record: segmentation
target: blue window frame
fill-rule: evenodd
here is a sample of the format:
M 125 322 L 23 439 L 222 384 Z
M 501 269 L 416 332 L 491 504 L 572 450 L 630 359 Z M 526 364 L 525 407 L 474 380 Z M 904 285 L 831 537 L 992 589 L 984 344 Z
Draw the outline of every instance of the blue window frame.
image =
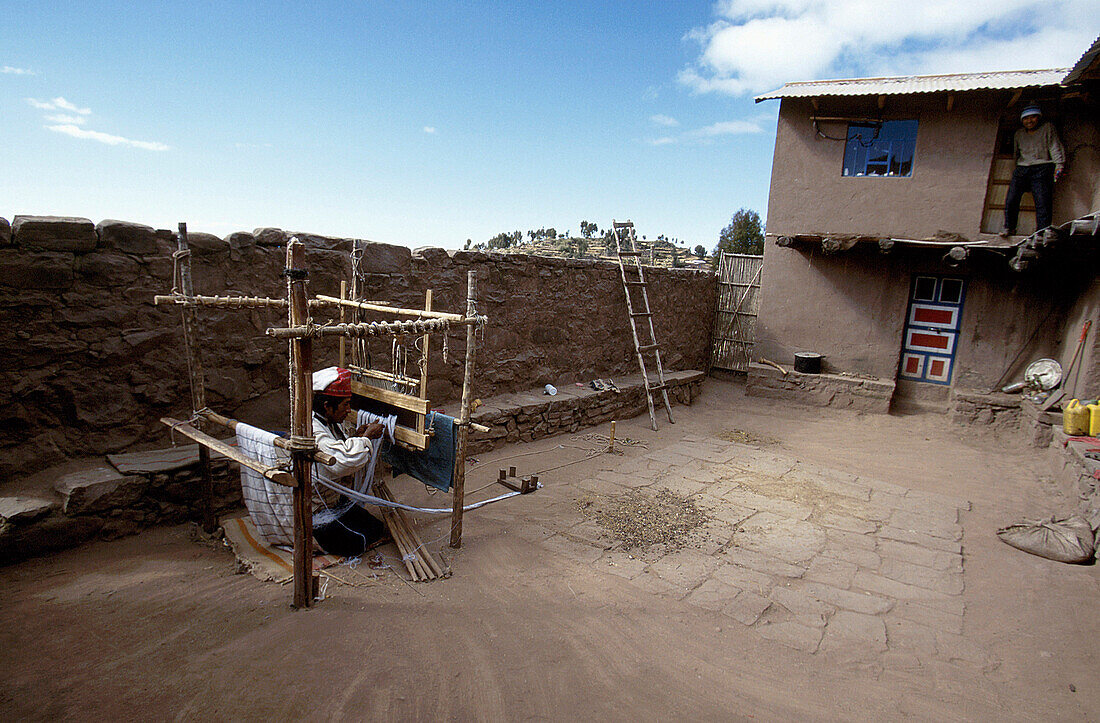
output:
M 849 124 L 844 157 L 843 176 L 862 177 L 907 177 L 912 175 L 918 120 L 899 120 L 876 123 L 853 123 Z

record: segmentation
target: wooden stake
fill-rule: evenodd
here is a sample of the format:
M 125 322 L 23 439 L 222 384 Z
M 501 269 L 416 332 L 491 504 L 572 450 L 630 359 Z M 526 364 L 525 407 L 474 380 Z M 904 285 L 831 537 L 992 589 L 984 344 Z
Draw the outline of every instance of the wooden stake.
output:
M 465 461 L 472 396 L 473 375 L 476 356 L 476 326 L 471 323 L 467 327 L 463 389 L 456 445 L 456 455 L 452 502 L 452 523 L 450 545 L 453 549 L 461 547 L 462 517 L 464 498 Z M 468 288 L 466 318 L 473 319 L 476 315 L 476 275 L 471 269 L 468 273 Z
M 185 349 L 188 367 L 193 413 L 206 408 L 204 373 L 200 349 L 197 345 L 196 338 L 199 332 L 199 324 L 196 309 L 192 306 L 183 306 L 182 311 Z M 210 535 L 216 528 L 212 474 L 208 449 L 203 444 L 200 448 L 201 491 L 202 507 L 202 528 Z M 180 254 L 178 263 L 180 290 L 185 296 L 192 296 L 194 292 L 186 222 L 180 222 L 178 227 L 177 248 Z
M 312 606 L 312 555 L 313 551 L 312 512 L 311 449 L 292 451 L 293 475 L 297 483 L 293 495 L 294 521 L 294 583 L 293 605 L 298 609 Z M 291 394 L 291 439 L 312 439 L 311 411 L 312 401 L 312 340 L 307 338 L 289 340 L 289 351 Z M 287 245 L 286 262 L 288 313 L 288 323 L 291 327 L 306 323 L 308 315 L 308 305 L 305 286 L 304 247 L 295 237 Z
M 421 347 L 420 372 L 419 395 L 423 399 L 427 399 L 428 371 L 428 365 L 430 345 L 430 334 L 425 333 L 421 338 Z M 433 294 L 432 289 L 427 289 L 425 293 L 425 311 L 429 312 L 432 310 Z M 425 431 L 425 416 L 418 416 L 416 422 L 416 432 L 423 434 Z
M 612 420 L 610 424 L 610 428 L 608 452 L 614 452 L 615 437 L 616 425 L 616 421 Z
M 339 342 L 339 359 L 338 366 L 342 368 L 347 368 L 346 357 L 346 337 L 341 336 Z M 340 286 L 340 300 L 346 300 L 347 294 L 347 282 L 341 279 Z M 342 305 L 339 308 L 339 319 L 341 324 L 346 323 L 346 307 Z

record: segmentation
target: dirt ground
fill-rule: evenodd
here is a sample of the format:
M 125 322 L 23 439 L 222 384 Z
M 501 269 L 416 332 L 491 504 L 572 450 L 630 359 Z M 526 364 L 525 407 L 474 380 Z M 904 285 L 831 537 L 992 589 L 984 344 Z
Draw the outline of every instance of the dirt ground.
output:
M 618 424 L 618 436 L 641 442 L 619 455 L 592 455 L 597 429 L 482 454 L 468 476 L 468 490 L 488 485 L 501 466 L 516 465 L 521 475 L 539 472 L 546 489 L 468 514 L 462 550 L 445 549 L 443 520 L 421 529 L 455 571 L 450 579 L 414 585 L 385 570 L 338 568 L 333 573 L 355 585 L 327 584 L 326 599 L 310 610 L 293 611 L 289 588 L 237 573 L 235 558 L 219 541 L 205 541 L 189 526 L 162 529 L 0 569 L 0 713 L 5 720 L 58 718 L 367 719 L 755 719 L 1088 720 L 1100 717 L 1096 645 L 1100 601 L 1095 567 L 1062 565 L 1019 552 L 999 542 L 994 530 L 1019 518 L 1069 508 L 1048 477 L 1044 452 L 948 425 L 942 416 L 880 416 L 805 407 L 746 397 L 737 383 L 709 380 L 693 407 L 673 407 L 677 422 L 652 433 L 645 417 Z M 584 505 L 602 504 L 637 485 L 697 499 L 714 519 L 683 550 L 620 551 Z M 429 498 L 400 479 L 394 492 L 418 502 Z M 909 563 L 887 558 L 904 549 Z

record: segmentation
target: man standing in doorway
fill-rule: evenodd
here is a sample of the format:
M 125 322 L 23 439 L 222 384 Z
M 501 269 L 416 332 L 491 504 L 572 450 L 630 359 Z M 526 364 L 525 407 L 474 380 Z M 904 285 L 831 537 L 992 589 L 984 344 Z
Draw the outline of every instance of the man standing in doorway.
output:
M 1065 161 L 1064 149 L 1052 125 L 1042 120 L 1042 113 L 1038 105 L 1031 104 L 1021 112 L 1020 118 L 1023 128 L 1017 130 L 1014 136 L 1014 156 L 1016 165 L 1009 185 L 1005 202 L 1005 218 L 1001 236 L 1015 235 L 1021 198 L 1024 192 L 1031 191 L 1036 211 L 1037 231 L 1052 225 L 1053 185 L 1062 175 Z

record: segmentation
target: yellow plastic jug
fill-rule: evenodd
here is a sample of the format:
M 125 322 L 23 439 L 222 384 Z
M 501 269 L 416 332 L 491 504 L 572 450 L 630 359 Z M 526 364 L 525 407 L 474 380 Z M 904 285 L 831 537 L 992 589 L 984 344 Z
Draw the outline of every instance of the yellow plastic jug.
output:
M 1100 436 L 1100 400 L 1089 404 L 1085 408 L 1089 411 L 1089 427 L 1088 434 L 1091 436 Z
M 1079 436 L 1089 434 L 1090 420 L 1090 413 L 1088 408 L 1080 404 L 1078 399 L 1072 399 L 1065 407 L 1063 415 L 1063 425 L 1065 433 L 1072 436 Z

